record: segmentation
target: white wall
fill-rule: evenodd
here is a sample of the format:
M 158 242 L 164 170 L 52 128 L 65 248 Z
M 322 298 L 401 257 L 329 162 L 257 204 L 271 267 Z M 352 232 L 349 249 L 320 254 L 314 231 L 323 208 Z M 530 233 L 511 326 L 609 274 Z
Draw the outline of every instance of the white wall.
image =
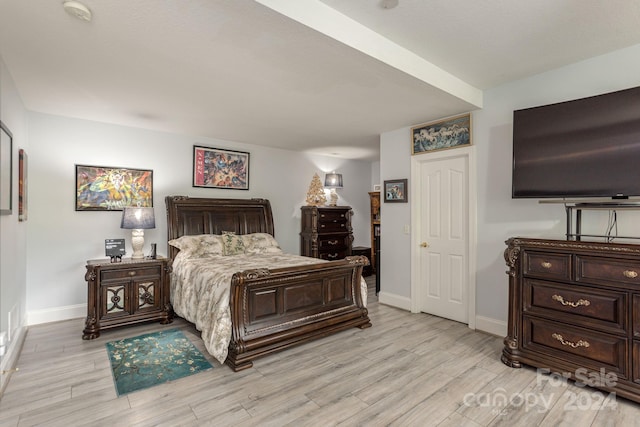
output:
M 318 172 L 323 180 L 325 172 L 334 170 L 343 174 L 345 188 L 338 190 L 339 204 L 353 207 L 354 245 L 369 245 L 369 196 L 371 177 L 371 163 L 362 161 L 348 161 L 331 157 L 311 156 L 296 152 L 214 139 L 163 133 L 29 112 L 30 154 L 30 210 L 27 261 L 28 269 L 27 278 L 29 324 L 86 315 L 87 286 L 84 277 L 86 259 L 104 258 L 104 238 L 125 238 L 130 253 L 130 232 L 119 228 L 121 212 L 75 211 L 75 164 L 152 169 L 156 228 L 145 232 L 145 254 L 149 249 L 149 243 L 157 242 L 159 254 L 166 254 L 166 232 L 165 195 L 186 195 L 197 197 L 240 198 L 261 197 L 271 200 L 274 217 L 276 238 L 286 252 L 299 253 L 300 207 L 305 204 L 306 193 L 314 173 Z M 192 188 L 192 153 L 194 144 L 250 152 L 250 187 L 249 191 Z
M 26 112 L 12 79 L 1 57 L 0 58 L 0 119 L 13 135 L 13 144 L 12 161 L 13 167 L 12 198 L 12 215 L 0 215 L 0 333 L 6 333 L 5 337 L 10 337 L 12 341 L 0 349 L 0 394 L 7 382 L 7 375 L 1 373 L 11 368 L 18 354 L 19 338 L 24 336 L 26 297 L 26 240 L 28 222 L 18 222 L 18 149 L 23 148 L 29 155 L 30 151 L 28 143 Z
M 507 318 L 507 285 L 506 266 L 503 257 L 504 241 L 511 236 L 564 238 L 565 226 L 565 213 L 562 205 L 541 205 L 535 200 L 511 199 L 512 110 L 604 93 L 640 85 L 640 45 L 628 48 L 495 88 L 484 92 L 484 109 L 473 112 L 473 143 L 476 147 L 478 211 L 477 216 L 477 237 L 476 316 L 492 320 L 504 326 Z M 402 224 L 409 223 L 410 204 L 415 201 L 409 200 L 409 204 L 384 205 L 382 213 L 382 291 L 400 299 L 410 298 L 409 263 L 410 252 L 409 241 L 402 233 Z M 382 134 L 381 139 L 381 180 L 407 177 L 410 164 L 410 127 Z M 618 212 L 619 234 L 640 236 L 640 213 L 636 211 Z M 586 212 L 583 216 L 583 232 L 604 232 L 606 213 Z

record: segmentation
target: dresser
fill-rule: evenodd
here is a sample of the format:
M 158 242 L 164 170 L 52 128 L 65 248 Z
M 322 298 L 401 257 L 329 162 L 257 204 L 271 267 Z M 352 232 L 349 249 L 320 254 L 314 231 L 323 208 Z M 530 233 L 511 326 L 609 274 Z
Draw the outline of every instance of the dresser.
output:
M 352 209 L 348 206 L 323 207 L 303 206 L 301 210 L 301 255 L 329 260 L 336 260 L 352 255 L 352 246 L 353 238 L 351 222 Z
M 508 334 L 504 340 L 502 361 L 509 366 L 518 368 L 524 365 L 547 369 L 578 381 L 635 401 L 640 403 L 640 245 L 554 240 L 510 238 L 504 255 L 509 271 L 509 301 Z
M 158 320 L 163 324 L 171 323 L 173 319 L 173 311 L 170 301 L 169 279 L 170 265 L 168 258 L 133 260 L 124 257 L 121 262 L 112 263 L 108 260 L 87 260 L 85 279 L 88 287 L 87 316 L 83 333 L 83 339 L 94 339 L 99 337 L 102 330 L 154 320 Z

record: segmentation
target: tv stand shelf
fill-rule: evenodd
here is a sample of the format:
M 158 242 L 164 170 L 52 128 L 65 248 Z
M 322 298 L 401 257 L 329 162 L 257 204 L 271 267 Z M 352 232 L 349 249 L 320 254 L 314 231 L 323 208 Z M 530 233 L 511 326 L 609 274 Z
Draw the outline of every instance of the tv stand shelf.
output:
M 634 199 L 608 199 L 600 201 L 590 201 L 586 200 L 542 200 L 538 203 L 548 203 L 563 204 L 566 212 L 566 240 L 572 240 L 579 241 L 584 237 L 611 239 L 615 238 L 620 239 L 640 239 L 640 236 L 614 236 L 586 234 L 582 233 L 582 210 L 606 210 L 610 211 L 623 210 L 640 210 L 640 200 Z

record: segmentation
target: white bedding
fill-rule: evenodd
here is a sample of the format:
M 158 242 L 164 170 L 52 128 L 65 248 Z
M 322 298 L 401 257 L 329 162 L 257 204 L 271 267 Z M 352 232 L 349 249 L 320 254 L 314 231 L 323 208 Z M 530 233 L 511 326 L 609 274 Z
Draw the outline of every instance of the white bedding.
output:
M 226 360 L 231 334 L 231 320 L 229 302 L 231 278 L 234 273 L 257 268 L 276 268 L 320 263 L 324 261 L 318 259 L 282 253 L 272 253 L 226 256 L 216 255 L 204 258 L 187 258 L 181 251 L 174 260 L 171 281 L 171 301 L 176 314 L 193 323 L 201 333 L 202 338 L 209 353 L 222 363 Z M 364 277 L 361 281 L 362 298 L 366 307 L 367 287 Z

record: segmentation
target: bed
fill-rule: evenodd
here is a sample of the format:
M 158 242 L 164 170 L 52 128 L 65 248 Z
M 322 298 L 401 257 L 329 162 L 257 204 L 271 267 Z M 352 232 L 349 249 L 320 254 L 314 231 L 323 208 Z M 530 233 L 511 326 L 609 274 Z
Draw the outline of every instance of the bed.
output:
M 226 240 L 232 239 L 247 242 L 275 242 L 272 212 L 269 201 L 265 199 L 221 199 L 168 196 L 166 200 L 168 236 L 168 253 L 172 263 L 171 301 L 176 314 L 193 323 L 201 332 L 208 351 L 235 371 L 252 368 L 254 359 L 353 327 L 364 328 L 372 327 L 366 306 L 366 284 L 362 278 L 362 268 L 369 263 L 366 257 L 355 256 L 336 261 L 326 261 L 294 255 L 290 258 L 275 249 L 271 251 L 260 247 L 266 253 L 219 256 L 217 251 L 210 259 L 192 258 L 187 260 L 187 249 L 175 242 L 192 241 L 208 241 L 223 239 L 226 249 L 231 248 Z M 213 291 L 205 289 L 205 283 L 212 282 L 209 269 L 222 268 L 223 263 L 230 269 L 221 285 Z M 270 259 L 285 260 L 286 267 L 274 267 Z M 217 305 L 204 301 L 212 294 L 217 294 Z M 195 273 L 205 271 L 209 271 L 199 278 Z M 234 267 L 228 267 L 235 260 L 239 261 Z M 187 264 L 195 267 L 189 271 Z

